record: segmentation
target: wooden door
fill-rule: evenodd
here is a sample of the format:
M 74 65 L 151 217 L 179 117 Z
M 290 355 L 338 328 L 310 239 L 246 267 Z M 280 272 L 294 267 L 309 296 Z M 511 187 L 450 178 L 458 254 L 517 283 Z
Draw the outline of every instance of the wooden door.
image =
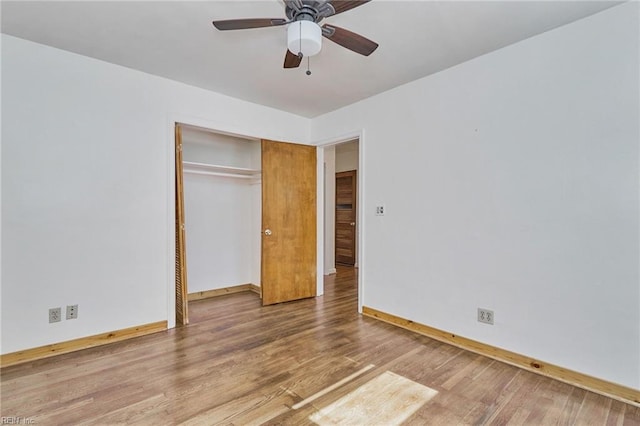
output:
M 262 140 L 262 245 L 261 280 L 263 305 L 267 305 L 315 296 L 317 271 L 316 250 L 317 231 L 316 226 L 316 147 Z
M 175 204 L 176 208 L 175 217 L 175 232 L 176 236 L 175 241 L 176 246 L 175 255 L 176 308 L 176 325 L 184 325 L 188 324 L 187 277 L 186 270 L 187 266 L 186 261 L 186 239 L 184 213 L 184 190 L 182 160 L 182 133 L 180 125 L 176 123 L 175 130 Z
M 354 266 L 356 261 L 356 204 L 357 174 L 355 170 L 336 173 L 336 204 L 335 227 L 335 259 L 336 263 L 344 264 Z

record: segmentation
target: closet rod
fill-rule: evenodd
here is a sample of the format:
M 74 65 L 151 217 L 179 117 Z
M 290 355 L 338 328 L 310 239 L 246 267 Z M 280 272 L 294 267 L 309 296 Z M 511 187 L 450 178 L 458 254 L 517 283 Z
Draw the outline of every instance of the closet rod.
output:
M 186 169 L 185 168 L 184 173 L 194 174 L 209 175 L 214 176 L 227 177 L 245 179 L 254 179 L 255 177 L 251 175 L 246 175 L 230 173 L 216 172 L 209 171 L 191 170 Z

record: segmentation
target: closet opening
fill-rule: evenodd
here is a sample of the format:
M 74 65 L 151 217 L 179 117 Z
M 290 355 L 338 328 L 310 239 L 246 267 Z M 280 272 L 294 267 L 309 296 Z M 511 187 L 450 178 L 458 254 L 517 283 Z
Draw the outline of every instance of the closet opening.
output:
M 316 296 L 322 283 L 318 273 L 317 206 L 317 147 L 308 145 L 259 139 L 227 134 L 191 125 L 175 124 L 176 261 L 175 297 L 176 326 L 189 324 L 188 302 L 236 292 L 253 292 L 259 295 L 262 305 L 276 304 Z
M 176 124 L 176 326 L 185 325 L 189 323 L 188 302 L 235 292 L 250 291 L 260 294 L 261 230 L 261 141 L 218 133 L 214 131 L 184 124 Z

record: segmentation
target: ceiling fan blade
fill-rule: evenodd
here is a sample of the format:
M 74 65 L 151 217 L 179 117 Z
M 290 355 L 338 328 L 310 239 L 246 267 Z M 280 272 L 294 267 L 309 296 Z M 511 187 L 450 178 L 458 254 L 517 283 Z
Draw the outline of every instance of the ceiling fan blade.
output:
M 302 60 L 302 57 L 292 53 L 292 52 L 287 49 L 284 62 L 284 68 L 298 68 Z
M 335 11 L 335 14 L 343 13 L 344 12 L 367 3 L 372 0 L 334 0 L 327 2 L 332 5 Z
M 378 44 L 360 35 L 339 27 L 327 24 L 322 26 L 322 34 L 328 39 L 348 49 L 365 56 L 368 56 L 376 50 L 378 46 Z
M 211 23 L 219 30 L 235 30 L 279 26 L 283 25 L 287 23 L 286 19 L 275 18 L 277 19 L 259 18 L 251 18 L 249 19 L 238 19 L 214 21 Z

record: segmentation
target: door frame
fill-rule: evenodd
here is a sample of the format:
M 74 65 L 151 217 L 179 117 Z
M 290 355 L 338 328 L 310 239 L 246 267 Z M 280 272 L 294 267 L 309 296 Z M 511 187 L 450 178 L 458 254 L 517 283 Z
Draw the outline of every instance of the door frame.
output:
M 366 172 L 364 163 L 365 141 L 364 129 L 359 129 L 334 137 L 322 140 L 315 143 L 319 150 L 318 155 L 318 160 L 320 167 L 319 175 L 324 177 L 318 180 L 319 188 L 318 203 L 322 205 L 318 223 L 322 230 L 318 237 L 318 243 L 319 247 L 318 256 L 322 256 L 323 275 L 324 273 L 324 240 L 328 237 L 325 233 L 324 227 L 325 215 L 325 201 L 326 197 L 324 183 L 326 178 L 324 172 L 325 148 L 336 147 L 336 145 L 354 140 L 358 140 L 358 174 L 357 183 L 356 238 L 356 264 L 358 267 L 358 296 L 358 312 L 362 314 L 363 300 L 365 290 L 364 286 L 365 278 L 365 250 L 364 239 L 366 223 L 365 216 L 365 191 L 364 193 Z M 331 178 L 335 179 L 335 175 Z
M 167 243 L 166 271 L 167 277 L 166 289 L 167 305 L 167 329 L 175 328 L 176 324 L 175 263 L 175 176 L 176 172 L 175 165 L 175 124 L 180 124 L 197 127 L 221 134 L 258 140 L 270 138 L 263 134 L 249 134 L 246 130 L 202 118 L 180 114 L 170 114 L 167 120 L 165 150 L 167 160 L 167 173 L 165 182 L 167 190 L 167 204 L 166 209 L 167 223 L 166 227 L 167 235 L 166 239 Z M 316 292 L 318 297 L 324 294 L 323 268 L 324 260 L 324 203 L 322 198 L 324 194 L 324 180 L 318 177 L 323 176 L 324 164 L 324 149 L 319 147 L 315 143 L 310 145 L 316 145 L 317 175 L 317 211 L 316 215 L 317 225 L 317 271 Z M 363 311 L 359 299 L 359 312 Z

